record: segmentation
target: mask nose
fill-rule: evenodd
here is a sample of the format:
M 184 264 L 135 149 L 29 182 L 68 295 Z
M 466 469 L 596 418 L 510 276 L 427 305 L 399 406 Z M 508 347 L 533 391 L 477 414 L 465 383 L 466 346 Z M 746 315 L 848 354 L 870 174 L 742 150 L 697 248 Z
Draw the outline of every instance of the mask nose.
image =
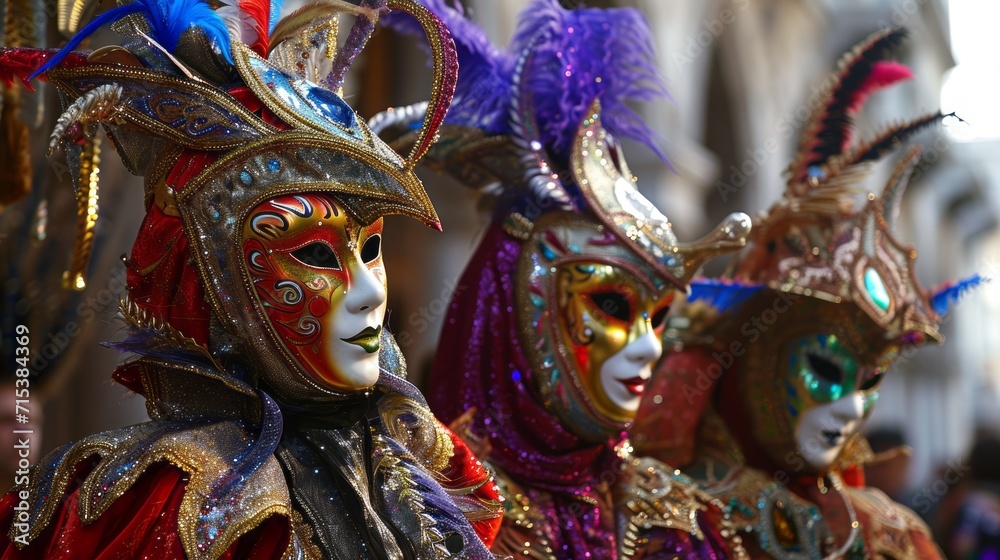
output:
M 344 301 L 348 311 L 352 313 L 364 313 L 379 307 L 385 302 L 387 296 L 385 288 L 382 283 L 368 267 L 358 264 L 352 269 L 351 280 Z
M 859 392 L 855 392 L 834 402 L 832 410 L 833 414 L 836 418 L 845 422 L 857 422 L 863 419 L 864 415 L 864 395 Z
M 662 354 L 662 344 L 659 339 L 652 330 L 647 330 L 644 334 L 627 346 L 624 351 L 626 358 L 631 362 L 642 365 L 650 364 L 658 359 Z

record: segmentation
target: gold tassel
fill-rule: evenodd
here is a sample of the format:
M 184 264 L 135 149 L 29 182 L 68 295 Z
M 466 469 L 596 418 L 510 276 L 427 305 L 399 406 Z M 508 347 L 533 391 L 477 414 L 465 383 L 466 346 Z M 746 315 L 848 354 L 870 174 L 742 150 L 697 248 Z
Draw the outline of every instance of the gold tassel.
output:
M 73 36 L 79 31 L 81 22 L 89 21 L 92 17 L 100 3 L 92 0 L 58 0 L 57 4 L 58 12 L 57 22 L 59 31 L 63 36 L 68 38 Z
M 77 221 L 72 260 L 69 270 L 64 273 L 63 282 L 64 288 L 81 291 L 86 288 L 86 274 L 92 252 L 96 224 L 98 216 L 98 188 L 100 153 L 100 138 L 95 136 L 87 140 L 80 155 L 76 196 L 77 208 Z

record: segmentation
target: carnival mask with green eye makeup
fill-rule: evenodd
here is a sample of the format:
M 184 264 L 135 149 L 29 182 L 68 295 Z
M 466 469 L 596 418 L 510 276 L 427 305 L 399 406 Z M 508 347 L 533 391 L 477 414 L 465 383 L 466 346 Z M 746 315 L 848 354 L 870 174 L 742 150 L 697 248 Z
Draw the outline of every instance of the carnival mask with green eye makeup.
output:
M 276 197 L 261 204 L 251 211 L 244 228 L 243 245 L 246 262 L 257 296 L 278 336 L 299 364 L 320 384 L 339 391 L 354 392 L 368 388 L 376 383 L 379 373 L 379 342 L 386 306 L 385 273 L 381 257 L 382 219 L 367 226 L 359 225 L 332 196 L 320 194 Z
M 801 296 L 768 323 L 758 319 L 758 338 L 749 339 L 735 376 L 726 375 L 723 379 L 725 394 L 741 400 L 745 416 L 734 417 L 733 421 L 750 424 L 752 439 L 743 445 L 763 451 L 773 465 L 798 472 L 824 473 L 835 465 L 850 441 L 857 435 L 872 412 L 884 374 L 897 354 L 900 342 L 886 339 L 883 330 L 858 306 L 848 303 L 837 303 Z M 744 306 L 735 325 L 752 324 L 753 318 L 765 317 L 776 308 L 774 292 L 763 291 L 762 295 Z M 736 330 L 719 336 L 740 336 Z
M 857 356 L 848 343 L 838 336 L 829 333 L 804 336 L 790 342 L 787 352 L 788 366 L 785 393 L 788 413 L 794 427 L 798 452 L 809 465 L 819 471 L 827 469 L 835 462 L 849 439 L 857 433 L 869 416 L 878 397 L 878 389 L 887 367 L 891 364 L 896 352 L 894 347 L 886 349 L 879 357 L 866 359 Z

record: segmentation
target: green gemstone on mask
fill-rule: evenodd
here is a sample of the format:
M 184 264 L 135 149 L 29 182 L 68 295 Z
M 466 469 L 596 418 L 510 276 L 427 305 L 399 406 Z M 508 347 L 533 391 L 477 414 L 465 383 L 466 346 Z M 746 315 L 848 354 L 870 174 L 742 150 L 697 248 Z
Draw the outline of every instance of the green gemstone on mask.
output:
M 877 271 L 870 267 L 865 270 L 864 279 L 866 289 L 870 298 L 878 307 L 884 311 L 888 310 L 890 303 L 890 298 L 883 280 Z

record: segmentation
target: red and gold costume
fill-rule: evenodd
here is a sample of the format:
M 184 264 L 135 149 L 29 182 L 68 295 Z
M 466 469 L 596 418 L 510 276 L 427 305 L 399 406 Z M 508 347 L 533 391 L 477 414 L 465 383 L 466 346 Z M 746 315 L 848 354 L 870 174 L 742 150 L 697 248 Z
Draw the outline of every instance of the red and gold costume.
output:
M 381 248 L 382 215 L 403 214 L 439 228 L 437 216 L 413 170 L 433 141 L 453 93 L 456 68 L 453 41 L 438 18 L 410 0 L 312 3 L 279 21 L 277 4 L 241 1 L 216 12 L 200 0 L 161 2 L 143 0 L 107 10 L 81 36 L 114 19 L 125 43 L 86 55 L 72 52 L 76 38 L 62 51 L 3 49 L 2 79 L 26 81 L 32 70 L 54 83 L 70 102 L 53 135 L 52 147 L 62 147 L 73 167 L 83 165 L 99 125 L 108 131 L 128 169 L 146 179 L 146 217 L 127 263 L 129 292 L 119 311 L 128 328 L 127 339 L 109 344 L 134 356 L 114 372 L 115 380 L 145 397 L 151 422 L 88 437 L 53 451 L 0 504 L 0 518 L 5 530 L 0 559 L 188 558 L 193 559 L 366 558 L 372 559 L 493 558 L 488 549 L 500 522 L 499 496 L 489 474 L 460 439 L 434 418 L 420 393 L 405 380 L 406 366 L 392 337 L 382 329 L 386 297 Z M 400 155 L 376 137 L 340 96 L 344 76 L 386 8 L 411 14 L 426 32 L 435 59 L 435 90 L 409 156 Z M 345 45 L 337 49 L 337 26 L 344 11 L 356 16 Z M 81 221 L 91 225 L 96 216 L 82 195 Z

